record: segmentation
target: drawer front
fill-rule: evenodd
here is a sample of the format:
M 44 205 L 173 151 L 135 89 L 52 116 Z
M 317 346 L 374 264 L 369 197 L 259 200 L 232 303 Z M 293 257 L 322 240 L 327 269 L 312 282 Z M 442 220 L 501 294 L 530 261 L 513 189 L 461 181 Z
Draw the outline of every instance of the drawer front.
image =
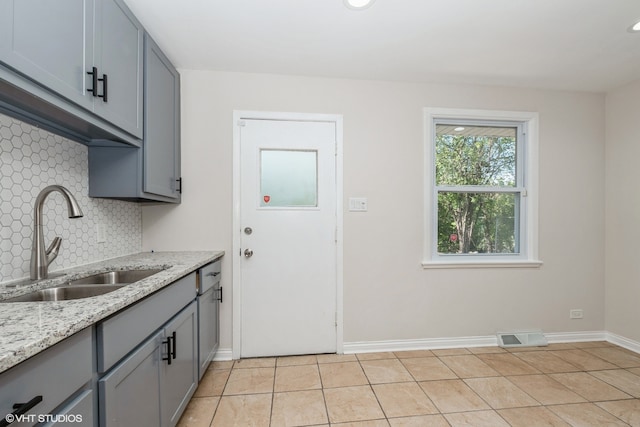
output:
M 162 289 L 156 293 L 104 321 L 99 323 L 97 327 L 98 363 L 98 372 L 103 373 L 109 369 L 165 323 L 175 314 L 195 299 L 195 288 L 196 272 L 187 276 Z
M 87 328 L 14 367 L 0 375 L 0 414 L 4 415 L 14 412 L 13 405 L 17 403 L 26 403 L 38 396 L 42 396 L 42 401 L 35 405 L 27 414 L 40 415 L 48 414 L 90 381 L 92 377 L 93 348 L 92 343 L 92 328 Z M 33 421 L 29 423 L 16 423 L 11 425 L 34 425 Z
M 199 269 L 200 291 L 200 295 L 206 292 L 210 289 L 216 286 L 220 281 L 221 275 L 221 261 L 219 260 L 212 263 L 208 264 Z

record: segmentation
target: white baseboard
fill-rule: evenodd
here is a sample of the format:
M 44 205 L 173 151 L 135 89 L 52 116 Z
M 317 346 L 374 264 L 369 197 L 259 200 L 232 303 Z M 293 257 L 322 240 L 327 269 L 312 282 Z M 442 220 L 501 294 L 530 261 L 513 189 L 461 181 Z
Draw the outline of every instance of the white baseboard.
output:
M 216 361 L 228 361 L 233 360 L 232 354 L 232 350 L 229 348 L 219 348 L 216 353 L 213 360 Z
M 612 343 L 637 353 L 640 353 L 640 342 L 635 341 L 621 336 L 619 335 L 607 332 L 606 334 L 607 336 L 606 340 Z
M 426 350 L 452 348 L 472 347 L 495 346 L 499 345 L 495 335 L 489 336 L 458 337 L 405 340 L 372 341 L 364 342 L 344 342 L 344 354 L 395 351 L 418 350 Z M 575 342 L 598 341 L 610 341 L 616 344 L 619 343 L 608 338 L 612 335 L 602 331 L 590 331 L 586 332 L 550 333 L 544 334 L 549 343 Z M 624 342 L 628 345 L 618 344 L 624 347 L 640 352 L 639 350 L 634 350 L 632 341 L 619 338 L 619 342 Z M 637 349 L 640 349 L 640 344 L 635 343 Z

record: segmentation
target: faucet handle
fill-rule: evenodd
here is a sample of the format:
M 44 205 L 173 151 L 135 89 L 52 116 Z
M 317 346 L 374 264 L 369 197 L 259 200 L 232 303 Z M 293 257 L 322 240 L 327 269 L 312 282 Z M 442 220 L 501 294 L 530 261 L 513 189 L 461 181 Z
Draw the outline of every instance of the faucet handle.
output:
M 47 265 L 53 261 L 57 256 L 61 245 L 62 239 L 59 237 L 55 237 L 49 246 L 46 251 L 47 261 Z

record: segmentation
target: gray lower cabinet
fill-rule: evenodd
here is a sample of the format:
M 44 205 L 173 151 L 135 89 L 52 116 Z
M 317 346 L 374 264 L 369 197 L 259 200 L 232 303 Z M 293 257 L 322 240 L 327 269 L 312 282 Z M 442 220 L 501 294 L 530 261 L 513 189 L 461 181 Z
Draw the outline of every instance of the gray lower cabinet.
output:
M 144 136 L 142 148 L 107 146 L 90 146 L 89 151 L 89 196 L 94 197 L 110 198 L 134 201 L 153 201 L 177 203 L 181 202 L 182 184 L 180 162 L 180 75 L 149 35 L 145 33 L 144 54 Z
M 201 268 L 198 272 L 198 282 L 199 294 L 197 299 L 198 309 L 198 339 L 199 347 L 198 376 L 200 380 L 205 372 L 209 364 L 213 359 L 219 347 L 220 331 L 219 310 L 223 295 L 223 291 L 220 283 L 221 265 L 221 261 L 217 261 Z
M 11 423 L 11 426 L 30 426 L 42 423 L 49 426 L 80 425 L 95 425 L 97 420 L 94 414 L 94 402 L 93 371 L 94 349 L 92 338 L 92 328 L 87 328 L 1 374 L 0 375 L 0 425 L 7 425 L 5 415 L 24 408 L 29 407 L 17 422 Z
M 0 4 L 0 63 L 48 90 L 85 109 L 139 139 L 143 137 L 143 103 L 142 68 L 143 28 L 126 6 L 122 0 L 68 0 L 63 2 L 46 0 L 3 0 Z M 61 100 L 60 107 L 66 109 Z

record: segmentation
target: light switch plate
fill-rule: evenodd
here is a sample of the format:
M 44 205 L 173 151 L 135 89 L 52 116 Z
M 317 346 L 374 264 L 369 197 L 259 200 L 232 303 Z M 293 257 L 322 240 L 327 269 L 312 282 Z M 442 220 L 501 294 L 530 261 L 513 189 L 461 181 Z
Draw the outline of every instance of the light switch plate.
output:
M 350 197 L 349 200 L 349 211 L 354 212 L 366 212 L 368 209 L 368 202 L 367 198 L 357 197 Z
M 106 241 L 106 228 L 104 224 L 97 224 L 96 227 L 96 242 L 99 243 L 105 243 Z

